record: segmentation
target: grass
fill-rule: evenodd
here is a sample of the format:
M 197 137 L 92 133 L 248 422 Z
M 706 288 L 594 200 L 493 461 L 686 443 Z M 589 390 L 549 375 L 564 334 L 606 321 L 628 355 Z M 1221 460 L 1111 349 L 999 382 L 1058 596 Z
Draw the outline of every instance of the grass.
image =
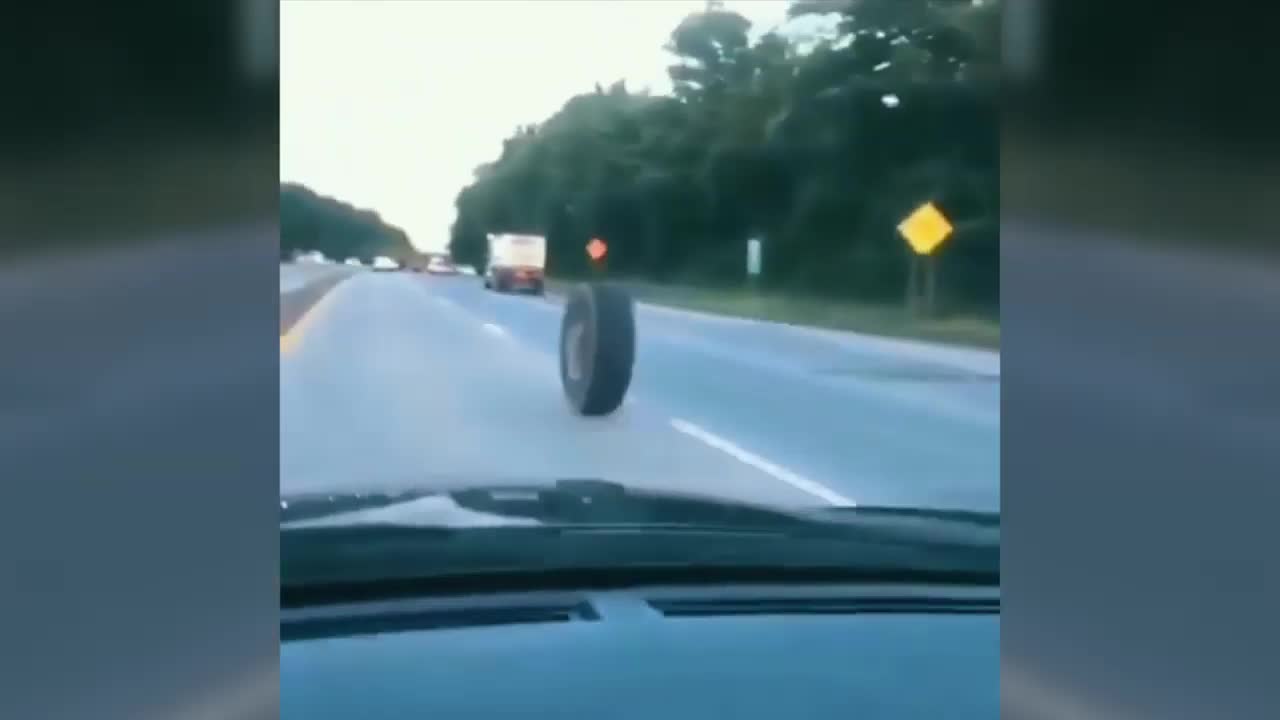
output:
M 728 289 L 665 285 L 629 281 L 619 283 L 629 289 L 636 300 L 650 304 L 760 320 L 850 331 L 893 337 L 917 339 L 998 350 L 1000 339 L 1000 327 L 997 318 L 959 314 L 928 318 L 913 316 L 902 306 L 868 303 L 849 300 L 801 297 L 775 292 L 754 293 L 746 289 Z M 553 281 L 550 286 L 552 291 L 566 287 L 567 281 Z

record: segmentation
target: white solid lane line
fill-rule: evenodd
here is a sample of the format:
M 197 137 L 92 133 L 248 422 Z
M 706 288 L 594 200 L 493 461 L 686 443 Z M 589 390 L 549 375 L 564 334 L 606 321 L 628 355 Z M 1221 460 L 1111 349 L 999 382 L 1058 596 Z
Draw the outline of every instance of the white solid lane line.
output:
M 506 331 L 498 325 L 486 322 L 481 326 L 492 335 L 503 337 L 507 335 Z
M 763 472 L 797 489 L 810 494 L 836 506 L 854 506 L 855 502 L 823 485 L 808 479 L 773 463 L 730 442 L 690 422 L 674 417 L 669 422 L 674 429 L 724 453 L 743 463 Z

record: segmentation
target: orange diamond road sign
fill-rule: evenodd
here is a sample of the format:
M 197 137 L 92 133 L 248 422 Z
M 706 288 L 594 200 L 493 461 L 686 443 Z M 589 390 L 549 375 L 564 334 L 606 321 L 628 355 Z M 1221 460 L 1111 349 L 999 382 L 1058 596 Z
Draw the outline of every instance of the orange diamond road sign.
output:
M 586 246 L 587 253 L 591 259 L 597 261 L 604 257 L 607 252 L 607 244 L 598 238 L 593 238 Z
M 915 210 L 898 225 L 898 230 L 917 254 L 928 255 L 938 248 L 953 232 L 953 227 L 943 213 L 931 202 L 926 202 Z

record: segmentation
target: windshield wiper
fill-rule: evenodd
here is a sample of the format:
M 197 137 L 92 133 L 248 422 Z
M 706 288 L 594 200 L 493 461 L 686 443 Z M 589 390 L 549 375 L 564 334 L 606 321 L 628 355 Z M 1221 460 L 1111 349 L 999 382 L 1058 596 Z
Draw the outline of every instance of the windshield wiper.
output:
M 869 518 L 875 517 L 908 519 L 912 518 L 969 524 L 987 527 L 1000 527 L 1000 517 L 999 513 L 971 510 L 886 506 L 854 506 L 848 507 L 834 506 L 822 512 L 834 515 L 858 516 Z
M 665 524 L 778 528 L 810 527 L 821 524 L 880 528 L 895 523 L 908 530 L 926 535 L 932 526 L 961 524 L 999 529 L 999 514 L 968 511 L 863 506 L 847 508 L 791 509 L 766 507 L 721 498 L 634 489 L 617 483 L 589 479 L 585 480 L 560 480 L 553 483 L 470 487 L 464 489 L 299 497 L 282 500 L 281 525 L 324 520 L 324 524 L 386 523 L 456 525 L 546 524 L 550 525 Z

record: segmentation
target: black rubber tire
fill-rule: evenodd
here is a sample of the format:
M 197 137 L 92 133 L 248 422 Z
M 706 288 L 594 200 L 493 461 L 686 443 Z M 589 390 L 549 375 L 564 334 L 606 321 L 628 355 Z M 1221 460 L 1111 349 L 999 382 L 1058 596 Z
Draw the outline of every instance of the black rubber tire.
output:
M 586 416 L 600 416 L 610 414 L 622 405 L 631 380 L 635 355 L 635 325 L 632 299 L 623 289 L 609 285 L 584 284 L 574 287 L 568 294 L 560 335 L 560 373 L 563 389 L 570 406 L 579 414 Z

